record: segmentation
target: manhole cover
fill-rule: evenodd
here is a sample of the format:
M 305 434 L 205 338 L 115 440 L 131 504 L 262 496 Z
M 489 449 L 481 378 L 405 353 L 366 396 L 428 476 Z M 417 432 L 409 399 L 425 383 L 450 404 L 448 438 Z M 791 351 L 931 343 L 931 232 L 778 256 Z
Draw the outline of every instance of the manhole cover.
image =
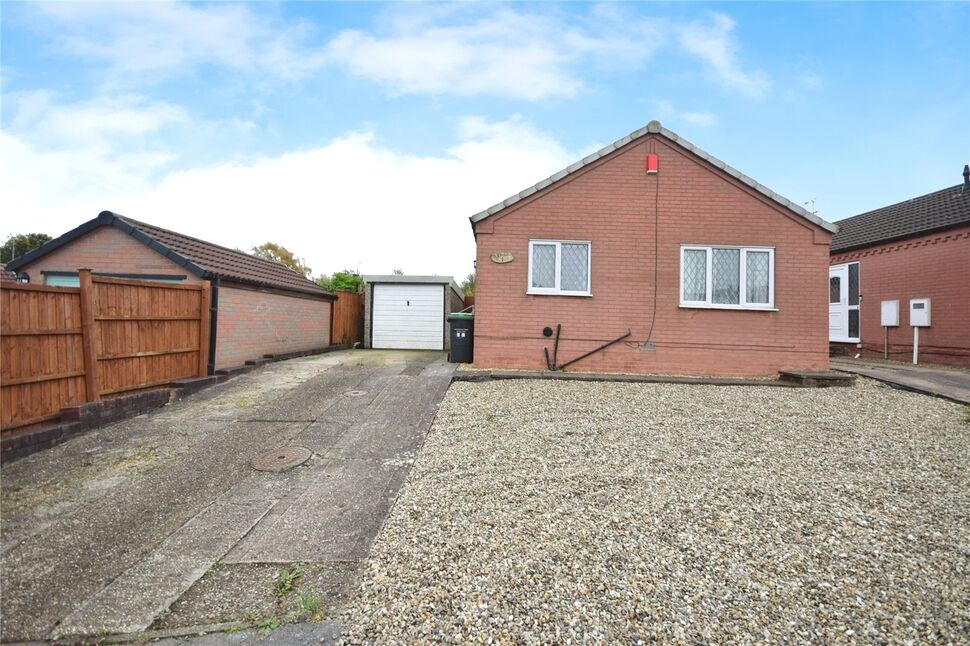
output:
M 286 470 L 304 463 L 311 457 L 312 451 L 302 447 L 280 447 L 262 453 L 253 458 L 250 465 L 256 470 L 262 471 L 277 472 Z
M 347 397 L 348 396 L 355 397 L 365 395 L 367 391 L 361 390 L 353 390 L 345 393 Z

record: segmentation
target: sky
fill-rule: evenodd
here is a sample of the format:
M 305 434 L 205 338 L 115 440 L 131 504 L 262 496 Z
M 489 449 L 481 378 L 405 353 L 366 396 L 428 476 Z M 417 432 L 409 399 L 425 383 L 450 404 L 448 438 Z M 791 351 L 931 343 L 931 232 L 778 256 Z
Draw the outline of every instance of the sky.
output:
M 957 184 L 970 157 L 970 3 L 593 3 L 86 3 L 1 3 L 0 11 L 0 234 L 39 232 L 60 235 L 105 209 L 244 251 L 267 240 L 285 245 L 319 274 L 337 271 L 454 275 L 459 281 L 473 269 L 474 241 L 468 218 L 654 119 L 763 184 L 831 221 Z

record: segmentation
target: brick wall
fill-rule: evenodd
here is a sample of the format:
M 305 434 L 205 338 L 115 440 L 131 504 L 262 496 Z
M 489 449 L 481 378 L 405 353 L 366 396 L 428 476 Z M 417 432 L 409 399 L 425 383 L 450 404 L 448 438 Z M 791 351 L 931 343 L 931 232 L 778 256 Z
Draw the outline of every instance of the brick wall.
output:
M 970 225 L 946 231 L 832 255 L 831 265 L 853 262 L 860 262 L 860 337 L 862 355 L 876 357 L 883 357 L 883 329 L 880 323 L 880 301 L 885 300 L 899 300 L 900 314 L 898 327 L 889 328 L 888 336 L 891 359 L 911 361 L 913 330 L 909 323 L 909 299 L 931 297 L 931 327 L 920 329 L 920 361 L 956 365 L 970 365 Z M 832 344 L 844 352 L 853 354 L 861 350 L 854 344 Z
M 326 347 L 329 343 L 331 302 L 313 298 L 305 298 L 286 295 L 265 290 L 251 289 L 223 282 L 218 291 L 218 311 L 216 369 L 241 365 L 247 360 L 260 358 L 266 354 L 275 354 Z
M 552 340 L 541 335 L 542 327 L 563 324 L 558 361 L 564 362 L 630 330 L 631 338 L 572 366 L 571 370 L 708 375 L 771 375 L 782 369 L 826 369 L 828 365 L 827 265 L 831 236 L 661 138 L 647 136 L 601 161 L 477 225 L 475 366 L 545 369 L 544 346 L 552 350 Z M 774 246 L 775 250 L 775 308 L 773 312 L 679 308 L 679 261 L 681 244 Z M 591 297 L 526 295 L 529 239 L 591 240 Z M 660 154 L 660 174 L 647 176 L 643 168 L 647 151 Z M 489 256 L 494 252 L 512 252 L 515 260 L 504 265 L 491 262 Z M 641 347 L 648 337 L 655 349 Z
M 75 272 L 78 268 L 86 267 L 102 273 L 160 274 L 185 276 L 185 283 L 199 282 L 198 278 L 181 266 L 149 248 L 115 227 L 102 226 L 42 257 L 22 269 L 28 273 L 32 283 L 44 284 L 43 271 Z

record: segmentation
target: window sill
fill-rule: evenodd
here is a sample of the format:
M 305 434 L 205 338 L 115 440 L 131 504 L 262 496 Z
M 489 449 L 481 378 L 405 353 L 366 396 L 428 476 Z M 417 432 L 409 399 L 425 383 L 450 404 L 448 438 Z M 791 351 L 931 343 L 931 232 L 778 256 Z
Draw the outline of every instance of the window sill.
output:
M 532 291 L 530 290 L 526 292 L 527 295 L 548 296 L 556 296 L 579 297 L 591 298 L 593 295 L 590 293 L 564 292 Z
M 861 339 L 857 338 L 830 338 L 828 342 L 841 343 L 859 343 Z
M 718 310 L 740 311 L 763 312 L 776 312 L 781 311 L 777 308 L 773 307 L 753 307 L 733 305 L 717 305 L 695 304 L 687 304 L 681 303 L 679 306 L 680 309 L 695 309 Z

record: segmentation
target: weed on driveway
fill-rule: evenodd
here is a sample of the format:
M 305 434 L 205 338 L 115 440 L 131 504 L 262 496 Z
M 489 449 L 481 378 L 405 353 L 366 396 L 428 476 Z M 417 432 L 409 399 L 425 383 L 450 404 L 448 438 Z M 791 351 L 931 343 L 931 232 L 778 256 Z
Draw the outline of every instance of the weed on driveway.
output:
M 454 384 L 448 392 L 425 445 L 372 552 L 361 592 L 347 616 L 350 642 L 538 643 L 671 641 L 680 642 L 874 642 L 959 643 L 970 637 L 970 543 L 970 429 L 963 406 L 861 380 L 855 388 L 807 389 L 523 381 Z

